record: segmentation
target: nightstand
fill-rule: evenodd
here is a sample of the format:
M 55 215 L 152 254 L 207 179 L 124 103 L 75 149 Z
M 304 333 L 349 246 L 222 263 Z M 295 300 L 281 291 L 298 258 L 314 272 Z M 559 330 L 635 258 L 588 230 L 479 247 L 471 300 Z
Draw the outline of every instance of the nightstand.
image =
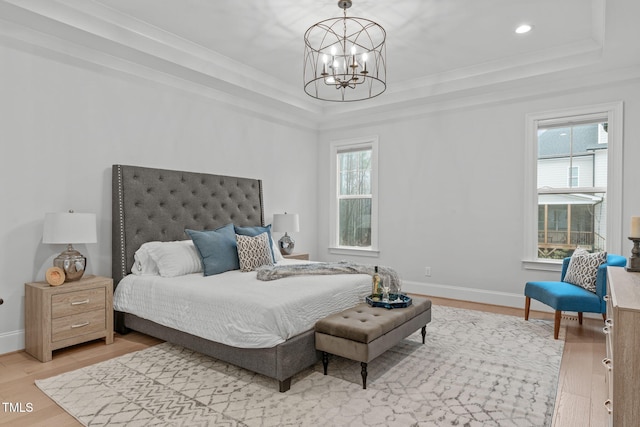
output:
M 45 282 L 25 283 L 25 351 L 44 363 L 52 360 L 52 351 L 58 349 L 104 337 L 106 345 L 113 343 L 113 279 L 97 276 L 86 276 L 75 282 L 67 282 L 59 286 L 54 287 Z
M 283 255 L 284 258 L 289 259 L 308 260 L 309 260 L 309 254 L 307 253 L 294 253 L 287 255 Z

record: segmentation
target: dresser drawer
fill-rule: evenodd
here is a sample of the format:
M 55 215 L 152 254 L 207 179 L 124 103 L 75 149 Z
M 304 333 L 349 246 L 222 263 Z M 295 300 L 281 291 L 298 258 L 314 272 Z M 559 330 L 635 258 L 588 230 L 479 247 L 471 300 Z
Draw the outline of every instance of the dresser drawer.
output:
M 106 329 L 106 315 L 104 307 L 103 309 L 73 315 L 54 319 L 52 323 L 51 336 L 52 342 L 55 342 L 91 333 L 103 331 Z
M 58 294 L 51 297 L 52 311 L 52 319 L 69 316 L 74 314 L 87 312 L 105 308 L 105 291 L 104 287 L 96 288 Z

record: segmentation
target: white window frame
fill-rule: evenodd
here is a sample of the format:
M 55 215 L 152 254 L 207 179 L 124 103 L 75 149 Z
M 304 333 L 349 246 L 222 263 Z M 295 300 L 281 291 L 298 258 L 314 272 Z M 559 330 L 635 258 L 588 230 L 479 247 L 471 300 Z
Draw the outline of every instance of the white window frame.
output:
M 374 257 L 379 255 L 378 236 L 378 136 L 369 136 L 367 137 L 332 141 L 330 144 L 330 200 L 329 204 L 330 212 L 329 216 L 330 220 L 330 231 L 329 252 L 334 254 L 364 256 L 370 256 Z M 348 247 L 339 245 L 339 205 L 338 201 L 339 193 L 339 183 L 337 158 L 339 152 L 349 150 L 361 150 L 364 149 L 371 149 L 371 247 Z
M 554 123 L 576 123 L 596 119 L 601 119 L 608 122 L 608 153 L 607 176 L 607 233 L 606 250 L 610 253 L 621 254 L 622 246 L 622 199 L 623 161 L 622 157 L 623 147 L 623 102 L 615 102 L 574 108 L 527 114 L 525 126 L 526 130 L 525 144 L 524 183 L 524 213 L 523 217 L 524 237 L 524 247 L 523 266 L 527 269 L 557 271 L 561 270 L 562 261 L 538 258 L 538 224 L 537 220 L 538 204 L 537 178 L 538 142 L 538 127 L 543 124 L 548 125 Z

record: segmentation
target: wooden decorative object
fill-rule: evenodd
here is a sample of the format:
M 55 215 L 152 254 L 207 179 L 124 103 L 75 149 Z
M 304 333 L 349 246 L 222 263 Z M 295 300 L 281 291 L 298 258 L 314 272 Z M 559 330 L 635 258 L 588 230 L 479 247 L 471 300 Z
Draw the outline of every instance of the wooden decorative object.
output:
M 65 281 L 65 273 L 61 268 L 57 267 L 52 267 L 47 270 L 45 276 L 47 283 L 52 286 L 57 286 L 62 285 Z
M 628 259 L 628 263 L 626 269 L 629 272 L 640 272 L 640 237 L 629 237 L 629 240 L 632 240 L 634 245 L 632 249 L 632 255 Z

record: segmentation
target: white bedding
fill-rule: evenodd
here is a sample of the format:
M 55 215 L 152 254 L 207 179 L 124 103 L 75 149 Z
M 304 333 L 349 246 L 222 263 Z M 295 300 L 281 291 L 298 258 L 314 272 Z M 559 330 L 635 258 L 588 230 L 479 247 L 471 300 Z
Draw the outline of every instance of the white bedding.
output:
M 324 276 L 299 276 L 270 281 L 258 281 L 255 273 L 236 270 L 205 277 L 200 273 L 176 277 L 146 276 L 128 275 L 119 283 L 114 294 L 114 308 L 160 324 L 227 345 L 244 348 L 269 348 L 312 328 L 317 320 L 363 302 L 366 295 L 370 293 L 371 277 L 364 274 L 348 274 Z M 301 263 L 305 261 L 283 260 L 276 265 Z

